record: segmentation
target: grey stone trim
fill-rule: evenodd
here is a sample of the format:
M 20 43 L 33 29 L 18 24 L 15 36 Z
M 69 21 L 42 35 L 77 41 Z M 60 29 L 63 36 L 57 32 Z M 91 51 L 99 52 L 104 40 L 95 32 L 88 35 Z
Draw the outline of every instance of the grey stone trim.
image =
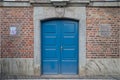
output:
M 71 0 L 69 1 L 67 6 L 72 7 L 81 7 L 88 6 L 99 7 L 97 6 L 102 7 L 120 7 L 120 1 L 98 1 L 90 0 L 92 1 L 88 0 Z M 32 6 L 40 6 L 49 7 L 47 6 L 52 7 L 53 6 L 51 2 L 49 1 L 51 0 L 31 0 L 29 1 L 6 1 L 0 2 L 0 6 L 7 7 L 22 7 L 29 6 L 27 7 Z
M 30 0 L 30 3 L 34 6 L 50 6 L 48 7 L 54 6 L 52 4 L 54 3 L 49 0 Z M 75 7 L 78 6 L 83 6 L 83 7 L 87 5 L 88 3 L 89 5 L 90 0 L 71 0 L 67 2 L 69 4 L 66 6 L 71 6 L 69 7 L 73 6 Z M 64 1 L 63 0 L 63 2 L 64 2 Z
M 100 0 L 102 1 L 99 0 L 89 0 L 92 1 L 102 2 L 103 1 L 104 2 L 108 1 L 106 2 L 110 2 L 113 1 L 111 2 L 120 1 L 118 0 Z
M 79 64 L 78 62 L 79 66 L 79 75 L 83 75 L 84 73 L 82 69 L 85 67 L 86 61 L 86 8 L 84 7 L 67 7 L 65 8 L 65 12 L 64 16 L 60 16 L 60 17 L 55 14 L 57 14 L 55 10 L 57 9 L 54 7 L 34 7 L 34 74 L 37 75 L 41 75 L 41 31 L 40 33 L 41 29 L 41 22 L 42 20 L 51 19 L 57 18 L 74 19 L 79 21 Z
M 89 2 L 91 3 L 87 6 L 100 7 L 120 7 L 120 2 Z
M 9 7 L 21 7 L 30 6 L 32 5 L 28 2 L 30 1 L 6 1 L 4 2 L 0 2 L 0 6 Z
M 30 3 L 42 3 L 40 4 L 45 3 L 48 4 L 46 3 L 51 3 L 50 0 L 30 0 Z
M 109 75 L 113 75 L 111 76 L 116 75 L 120 76 L 120 58 L 116 59 L 107 59 L 103 58 L 101 59 L 87 59 L 87 63 L 85 67 L 86 69 L 85 68 L 86 75 L 90 75 L 88 76 L 93 75 L 106 75 L 104 76 Z M 118 79 L 119 80 L 120 78 Z
M 90 7 L 91 6 L 102 6 L 105 7 L 103 6 L 107 7 L 111 6 L 112 7 L 116 6 L 120 6 L 120 1 L 116 0 L 108 0 L 104 1 L 90 0 L 71 0 L 68 2 L 68 6 L 81 6 L 82 5 L 83 6 L 87 6 L 88 3 Z M 50 5 L 51 4 L 50 0 L 30 0 L 30 3 L 35 4 L 45 4 Z M 40 5 L 38 6 L 42 6 L 44 5 Z M 85 5 L 83 5 L 83 4 L 84 4 Z
M 69 3 L 89 3 L 91 1 L 89 0 L 69 0 Z M 51 1 L 49 0 L 30 0 L 30 3 L 51 3 Z
M 19 75 L 17 76 L 22 75 L 34 75 L 33 64 L 33 58 L 1 58 L 0 61 L 0 72 L 7 75 Z

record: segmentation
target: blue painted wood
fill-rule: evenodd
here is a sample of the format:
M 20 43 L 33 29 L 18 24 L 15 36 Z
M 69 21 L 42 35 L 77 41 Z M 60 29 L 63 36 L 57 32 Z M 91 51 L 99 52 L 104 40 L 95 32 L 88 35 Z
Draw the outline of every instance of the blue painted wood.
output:
M 42 41 L 42 45 L 41 43 L 42 47 L 42 74 L 78 74 L 78 23 L 77 21 L 67 20 L 53 20 L 49 21 L 46 21 L 42 22 L 42 27 L 41 31 L 42 39 L 41 37 Z

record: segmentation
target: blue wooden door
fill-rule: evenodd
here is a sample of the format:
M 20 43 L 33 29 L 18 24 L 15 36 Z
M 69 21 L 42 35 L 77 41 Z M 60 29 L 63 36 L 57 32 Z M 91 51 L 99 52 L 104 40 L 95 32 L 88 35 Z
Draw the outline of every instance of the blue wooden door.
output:
M 42 22 L 42 26 L 41 33 L 42 31 L 41 37 L 42 35 L 41 39 L 42 43 L 41 45 L 42 49 L 41 48 L 42 52 L 42 74 L 77 74 L 78 72 L 78 23 L 77 21 L 67 20 L 52 20 L 50 21 L 46 21 Z

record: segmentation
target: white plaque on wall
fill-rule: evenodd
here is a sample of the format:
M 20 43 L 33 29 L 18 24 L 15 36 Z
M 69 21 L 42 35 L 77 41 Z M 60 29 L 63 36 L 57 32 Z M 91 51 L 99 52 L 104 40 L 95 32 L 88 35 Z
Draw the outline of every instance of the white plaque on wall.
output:
M 16 35 L 17 33 L 17 28 L 13 26 L 11 26 L 10 29 L 10 35 Z

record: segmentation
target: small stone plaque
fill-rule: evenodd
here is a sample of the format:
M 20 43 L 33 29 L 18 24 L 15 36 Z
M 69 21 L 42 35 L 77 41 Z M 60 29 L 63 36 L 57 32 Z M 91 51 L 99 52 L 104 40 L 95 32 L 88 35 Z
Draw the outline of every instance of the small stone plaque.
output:
M 111 25 L 109 24 L 101 24 L 99 27 L 99 35 L 103 37 L 110 37 L 111 33 Z

